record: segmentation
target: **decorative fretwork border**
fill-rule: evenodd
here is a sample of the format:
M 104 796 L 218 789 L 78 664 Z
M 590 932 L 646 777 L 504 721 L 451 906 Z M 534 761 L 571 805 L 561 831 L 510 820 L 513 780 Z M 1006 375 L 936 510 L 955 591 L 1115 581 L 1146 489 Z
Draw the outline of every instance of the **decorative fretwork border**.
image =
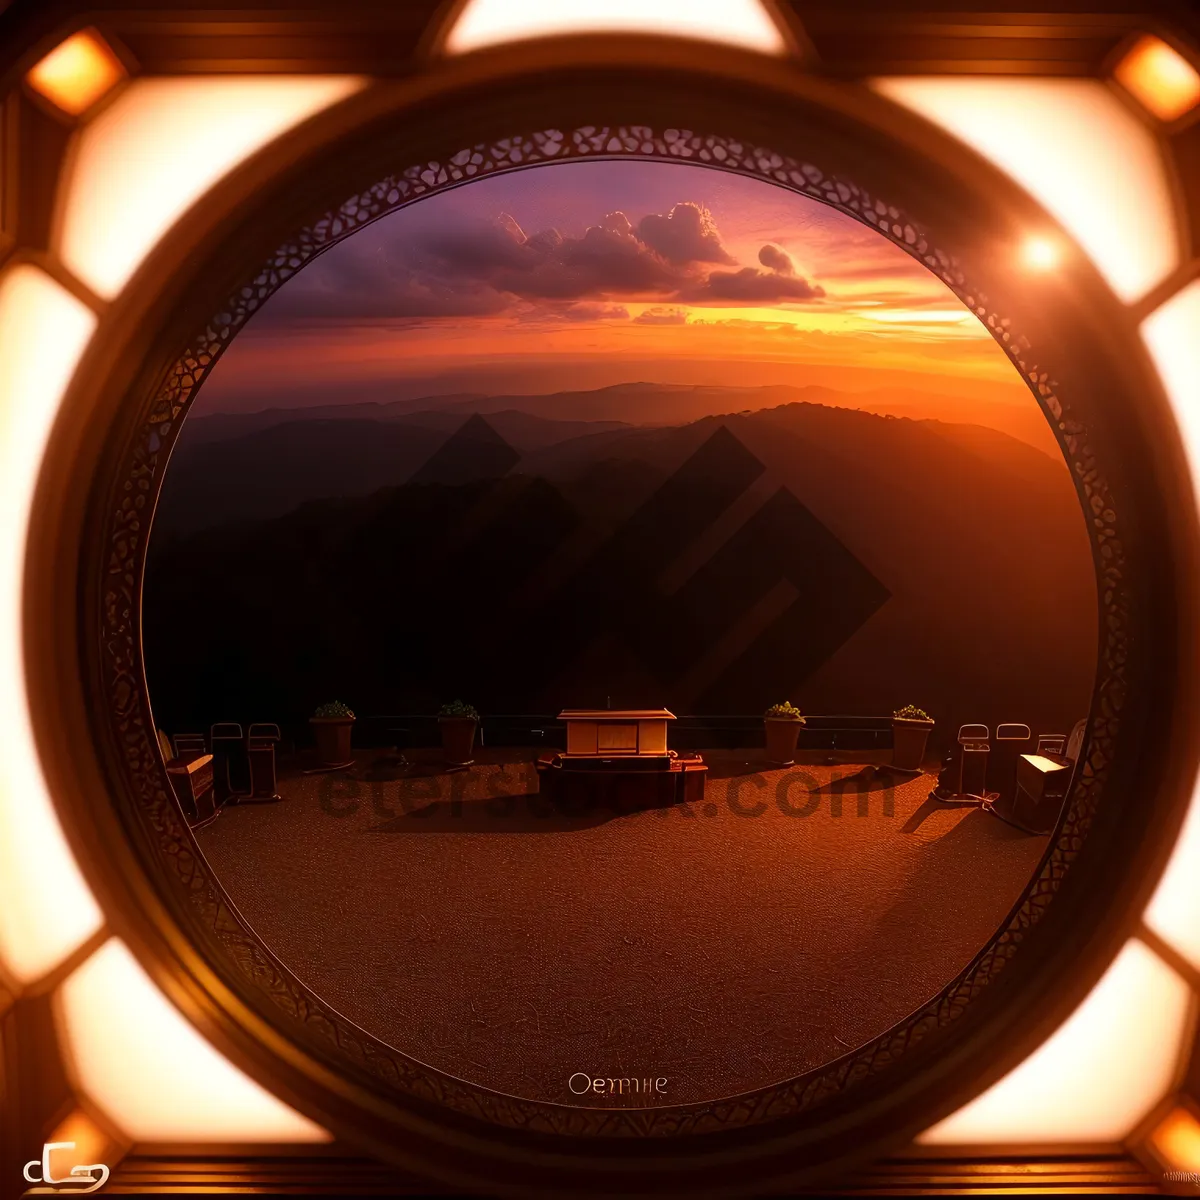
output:
M 730 138 L 681 130 L 625 126 L 541 131 L 462 149 L 445 160 L 414 165 L 345 201 L 284 244 L 181 354 L 158 392 L 146 401 L 146 417 L 129 443 L 110 494 L 105 542 L 110 548 L 100 619 L 103 685 L 123 749 L 116 803 L 136 825 L 152 861 L 146 865 L 215 967 L 229 962 L 242 987 L 267 998 L 283 1032 L 344 1071 L 349 1062 L 361 1077 L 379 1087 L 508 1127 L 569 1135 L 657 1137 L 726 1129 L 794 1115 L 885 1070 L 931 1032 L 955 1022 L 1014 957 L 1026 932 L 1040 921 L 1084 841 L 1103 791 L 1126 691 L 1129 620 L 1124 551 L 1110 491 L 1088 441 L 1087 430 L 1058 399 L 1052 375 L 1034 358 L 1031 346 L 968 282 L 958 262 L 932 243 L 924 227 L 896 207 L 820 167 Z M 873 228 L 928 267 L 986 325 L 1031 387 L 1061 445 L 1087 516 L 1097 574 L 1101 645 L 1084 761 L 1050 848 L 1006 923 L 965 971 L 928 1004 L 872 1043 L 799 1078 L 728 1099 L 646 1110 L 598 1110 L 529 1101 L 479 1088 L 419 1063 L 364 1032 L 311 993 L 270 953 L 238 914 L 199 853 L 176 807 L 155 738 L 141 655 L 141 588 L 150 522 L 174 438 L 208 371 L 259 307 L 313 257 L 377 219 L 414 201 L 485 176 L 558 161 L 629 158 L 701 164 L 773 183 L 824 203 Z

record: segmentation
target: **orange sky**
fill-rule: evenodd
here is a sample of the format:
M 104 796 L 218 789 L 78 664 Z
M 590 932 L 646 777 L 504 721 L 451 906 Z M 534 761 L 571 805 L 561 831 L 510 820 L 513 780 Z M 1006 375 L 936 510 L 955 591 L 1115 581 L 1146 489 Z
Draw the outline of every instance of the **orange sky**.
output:
M 693 166 L 623 161 L 553 165 L 484 180 L 419 202 L 361 231 L 313 262 L 264 306 L 218 363 L 201 394 L 198 411 L 243 410 L 467 390 L 493 392 L 581 389 L 623 381 L 821 384 L 853 391 L 903 382 L 950 394 L 1019 401 L 1029 396 L 1014 367 L 982 326 L 934 275 L 869 228 L 817 202 L 759 181 Z

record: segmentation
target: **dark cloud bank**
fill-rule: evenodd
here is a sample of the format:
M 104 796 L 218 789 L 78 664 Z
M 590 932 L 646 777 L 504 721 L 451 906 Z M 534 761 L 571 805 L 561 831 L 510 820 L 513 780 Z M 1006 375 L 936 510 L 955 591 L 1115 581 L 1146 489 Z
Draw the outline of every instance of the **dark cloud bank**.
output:
M 800 277 L 790 256 L 776 245 L 764 245 L 759 253 L 760 267 L 741 267 L 725 248 L 709 211 L 699 204 L 683 201 L 666 214 L 650 214 L 634 225 L 622 211 L 609 214 L 578 237 L 565 237 L 554 228 L 527 235 L 510 215 L 442 226 L 384 244 L 358 236 L 333 249 L 279 291 L 262 312 L 268 322 L 298 318 L 391 319 L 512 314 L 531 320 L 582 321 L 629 318 L 626 308 L 610 301 L 633 297 L 691 304 L 751 305 L 820 301 L 825 291 Z M 639 318 L 641 324 L 680 324 L 684 314 L 668 307 L 658 307 Z

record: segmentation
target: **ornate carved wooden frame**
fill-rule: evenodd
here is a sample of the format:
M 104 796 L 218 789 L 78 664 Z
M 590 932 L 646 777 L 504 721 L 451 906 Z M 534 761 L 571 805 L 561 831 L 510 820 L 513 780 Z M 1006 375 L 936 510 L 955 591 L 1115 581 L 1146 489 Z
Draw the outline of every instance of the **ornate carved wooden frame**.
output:
M 48 459 L 28 596 L 36 604 L 68 568 L 76 578 L 74 620 L 30 635 L 37 727 L 73 841 L 126 937 L 172 995 L 226 1051 L 319 1121 L 408 1166 L 467 1186 L 621 1189 L 652 1176 L 679 1190 L 741 1190 L 805 1176 L 869 1152 L 928 1124 L 1016 1061 L 1094 980 L 1126 936 L 1150 867 L 1162 859 L 1178 821 L 1195 746 L 1183 716 L 1194 710 L 1187 680 L 1168 668 L 1191 636 L 1181 618 L 1195 585 L 1193 512 L 1169 501 L 1190 494 L 1163 397 L 1108 291 L 1082 259 L 1031 298 L 1003 261 L 1023 228 L 1044 227 L 1048 219 L 993 170 L 860 91 L 811 82 L 724 49 L 670 47 L 665 65 L 648 38 L 576 41 L 564 59 L 537 47 L 446 68 L 434 83 L 378 85 L 269 150 L 210 203 L 220 220 L 193 218 L 147 266 L 110 322 L 115 335 L 69 398 Z M 699 163 L 765 180 L 820 200 L 871 226 L 935 272 L 989 328 L 1029 383 L 1067 457 L 1091 532 L 1100 608 L 1098 670 L 1084 767 L 1041 867 L 1002 928 L 940 996 L 868 1046 L 794 1080 L 719 1101 L 645 1110 L 609 1110 L 538 1103 L 490 1092 L 426 1067 L 366 1034 L 305 989 L 252 933 L 208 869 L 175 806 L 155 739 L 140 652 L 140 589 L 150 521 L 174 437 L 208 369 L 260 303 L 316 254 L 392 209 L 487 174 L 587 156 Z M 70 734 L 95 752 L 74 766 L 62 752 Z M 559 129 L 523 134 L 548 113 Z M 363 189 L 329 209 L 347 182 Z M 1128 803 L 1138 783 L 1144 819 Z

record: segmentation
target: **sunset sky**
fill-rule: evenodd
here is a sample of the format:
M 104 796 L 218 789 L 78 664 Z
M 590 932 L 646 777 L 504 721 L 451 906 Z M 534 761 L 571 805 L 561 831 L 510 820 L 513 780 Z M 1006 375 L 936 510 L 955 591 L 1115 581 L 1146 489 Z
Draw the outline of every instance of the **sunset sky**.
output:
M 413 204 L 375 223 L 323 254 L 281 289 L 248 324 L 210 374 L 196 411 L 235 411 L 347 401 L 401 399 L 454 391 L 550 392 L 630 382 L 821 385 L 855 391 L 898 385 L 981 399 L 1029 401 L 1016 371 L 980 324 L 932 274 L 873 230 L 823 205 L 765 183 L 701 167 L 630 161 L 550 165 L 482 180 Z

